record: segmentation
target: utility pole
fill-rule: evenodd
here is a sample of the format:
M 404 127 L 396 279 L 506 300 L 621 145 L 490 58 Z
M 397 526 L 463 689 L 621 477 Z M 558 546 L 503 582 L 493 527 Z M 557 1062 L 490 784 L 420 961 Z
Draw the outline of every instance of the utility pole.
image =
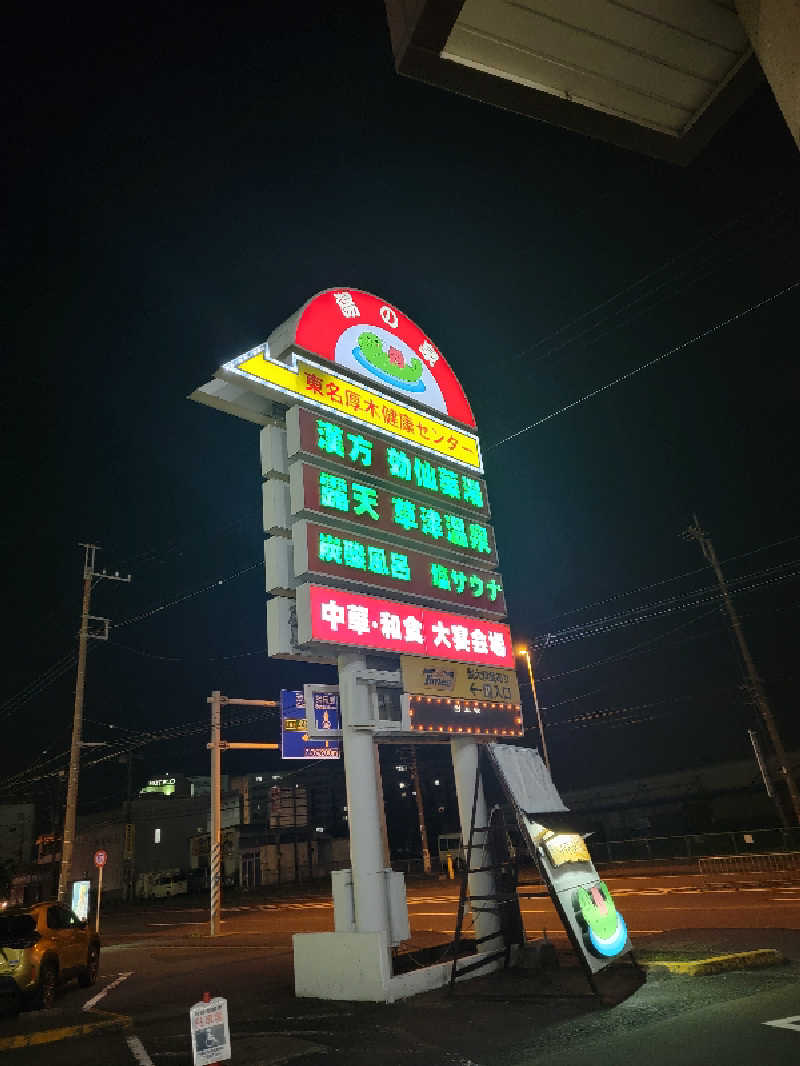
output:
M 415 745 L 410 746 L 410 757 L 419 823 L 420 834 L 422 850 L 423 870 L 425 874 L 431 874 L 431 860 L 424 814 L 424 810 L 421 784 L 419 775 Z
M 685 532 L 686 538 L 696 540 L 700 546 L 704 556 L 714 570 L 738 645 L 749 680 L 748 685 L 752 699 L 761 715 L 775 752 L 780 772 L 785 781 L 796 821 L 800 824 L 800 794 L 789 767 L 785 751 L 766 694 L 763 683 L 757 672 L 736 611 L 711 540 L 701 527 L 695 514 L 693 524 Z
M 229 742 L 221 739 L 221 709 L 223 705 L 253 706 L 275 708 L 280 705 L 275 701 L 236 699 L 227 697 L 215 689 L 207 700 L 211 707 L 211 738 L 206 748 L 211 752 L 210 855 L 210 937 L 219 935 L 221 920 L 222 855 L 221 798 L 221 754 L 223 750 L 280 750 L 280 745 L 276 743 L 248 742 Z
M 118 572 L 112 575 L 104 571 L 95 572 L 95 555 L 99 545 L 81 543 L 85 551 L 83 578 L 83 595 L 74 706 L 74 710 L 65 816 L 62 843 L 62 851 L 58 895 L 60 901 L 68 902 L 76 821 L 80 752 L 82 741 L 83 708 L 88 644 L 89 638 L 108 640 L 109 619 L 89 615 L 92 585 L 95 579 L 105 579 L 130 583 L 131 575 L 121 578 Z M 102 629 L 94 632 L 89 631 L 89 622 L 102 623 Z

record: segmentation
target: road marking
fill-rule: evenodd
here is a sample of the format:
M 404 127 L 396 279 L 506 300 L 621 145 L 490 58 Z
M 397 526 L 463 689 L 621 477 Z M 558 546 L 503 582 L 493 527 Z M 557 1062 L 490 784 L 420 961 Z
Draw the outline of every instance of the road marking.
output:
M 126 1042 L 136 1062 L 141 1066 L 154 1066 L 154 1064 L 138 1036 L 133 1035 L 126 1038 Z
M 111 991 L 122 983 L 133 974 L 133 970 L 126 972 L 120 972 L 118 977 L 111 982 L 92 998 L 84 1003 L 82 1009 L 86 1011 L 90 1010 Z
M 79 1025 L 43 1030 L 7 1037 L 0 1037 L 0 1051 L 11 1050 L 57 1042 L 67 1039 L 88 1035 L 102 1029 L 119 1028 L 129 1028 L 131 1024 L 131 1017 L 113 1014 L 106 1012 L 96 1012 L 100 1020 Z
M 183 921 L 179 922 L 150 922 L 146 924 L 150 927 L 163 927 L 176 928 L 186 926 L 208 926 L 210 921 L 193 922 L 187 922 Z
M 763 1024 L 769 1026 L 777 1028 L 788 1029 L 796 1032 L 800 1032 L 800 1015 L 795 1016 L 790 1016 L 783 1018 L 764 1022 Z

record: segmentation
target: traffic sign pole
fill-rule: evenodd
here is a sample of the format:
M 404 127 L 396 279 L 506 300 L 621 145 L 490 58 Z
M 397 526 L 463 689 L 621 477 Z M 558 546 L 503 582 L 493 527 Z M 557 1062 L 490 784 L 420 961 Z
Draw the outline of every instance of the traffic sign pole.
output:
M 96 911 L 96 916 L 95 929 L 96 933 L 99 933 L 100 923 L 100 911 L 102 890 L 103 878 L 103 871 L 104 867 L 100 866 L 98 869 L 98 891 Z
M 98 870 L 98 889 L 96 911 L 95 931 L 99 934 L 100 922 L 100 913 L 104 867 L 107 861 L 107 852 L 103 850 L 98 850 L 94 855 L 94 863 Z

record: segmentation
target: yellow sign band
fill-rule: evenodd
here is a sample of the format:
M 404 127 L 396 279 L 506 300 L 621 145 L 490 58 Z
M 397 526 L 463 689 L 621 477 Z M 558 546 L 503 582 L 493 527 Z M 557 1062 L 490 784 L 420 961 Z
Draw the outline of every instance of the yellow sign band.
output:
M 298 359 L 296 367 L 290 367 L 257 354 L 235 365 L 236 372 L 256 378 L 282 392 L 352 419 L 479 471 L 483 470 L 478 438 L 429 417 L 401 403 L 327 371 L 317 365 Z

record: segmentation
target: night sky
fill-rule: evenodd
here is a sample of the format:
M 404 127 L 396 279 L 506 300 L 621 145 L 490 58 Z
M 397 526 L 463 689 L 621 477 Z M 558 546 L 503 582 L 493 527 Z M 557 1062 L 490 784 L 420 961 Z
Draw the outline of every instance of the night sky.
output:
M 214 687 L 232 696 L 270 698 L 310 680 L 335 680 L 331 669 L 266 659 L 258 428 L 186 400 L 225 361 L 261 341 L 313 294 L 332 285 L 370 290 L 408 313 L 438 344 L 468 392 L 479 425 L 512 629 L 517 639 L 535 642 L 555 780 L 563 788 L 750 756 L 746 730 L 755 720 L 740 688 L 741 669 L 699 548 L 679 537 L 696 511 L 732 579 L 743 579 L 736 600 L 788 747 L 800 744 L 796 706 L 800 557 L 796 427 L 799 288 L 770 300 L 800 278 L 800 157 L 766 84 L 752 96 L 694 163 L 681 169 L 401 78 L 394 71 L 383 5 L 164 5 L 156 11 L 55 9 L 22 16 L 6 32 L 9 277 L 7 301 L 14 347 L 4 361 L 2 394 L 5 608 L 3 663 L 4 776 L 58 770 L 69 746 L 84 540 L 101 544 L 98 566 L 133 574 L 133 584 L 99 583 L 91 610 L 115 622 L 108 644 L 92 644 L 86 694 L 87 741 L 108 743 L 208 720 L 205 698 Z M 136 774 L 207 773 L 206 733 L 191 733 L 177 741 L 146 746 Z M 113 760 L 81 777 L 83 807 L 121 798 L 121 769 Z M 574 400 L 710 330 L 656 365 L 505 443 L 497 443 Z M 235 735 L 276 740 L 275 722 L 261 722 Z M 226 770 L 253 768 L 254 760 L 226 756 Z

